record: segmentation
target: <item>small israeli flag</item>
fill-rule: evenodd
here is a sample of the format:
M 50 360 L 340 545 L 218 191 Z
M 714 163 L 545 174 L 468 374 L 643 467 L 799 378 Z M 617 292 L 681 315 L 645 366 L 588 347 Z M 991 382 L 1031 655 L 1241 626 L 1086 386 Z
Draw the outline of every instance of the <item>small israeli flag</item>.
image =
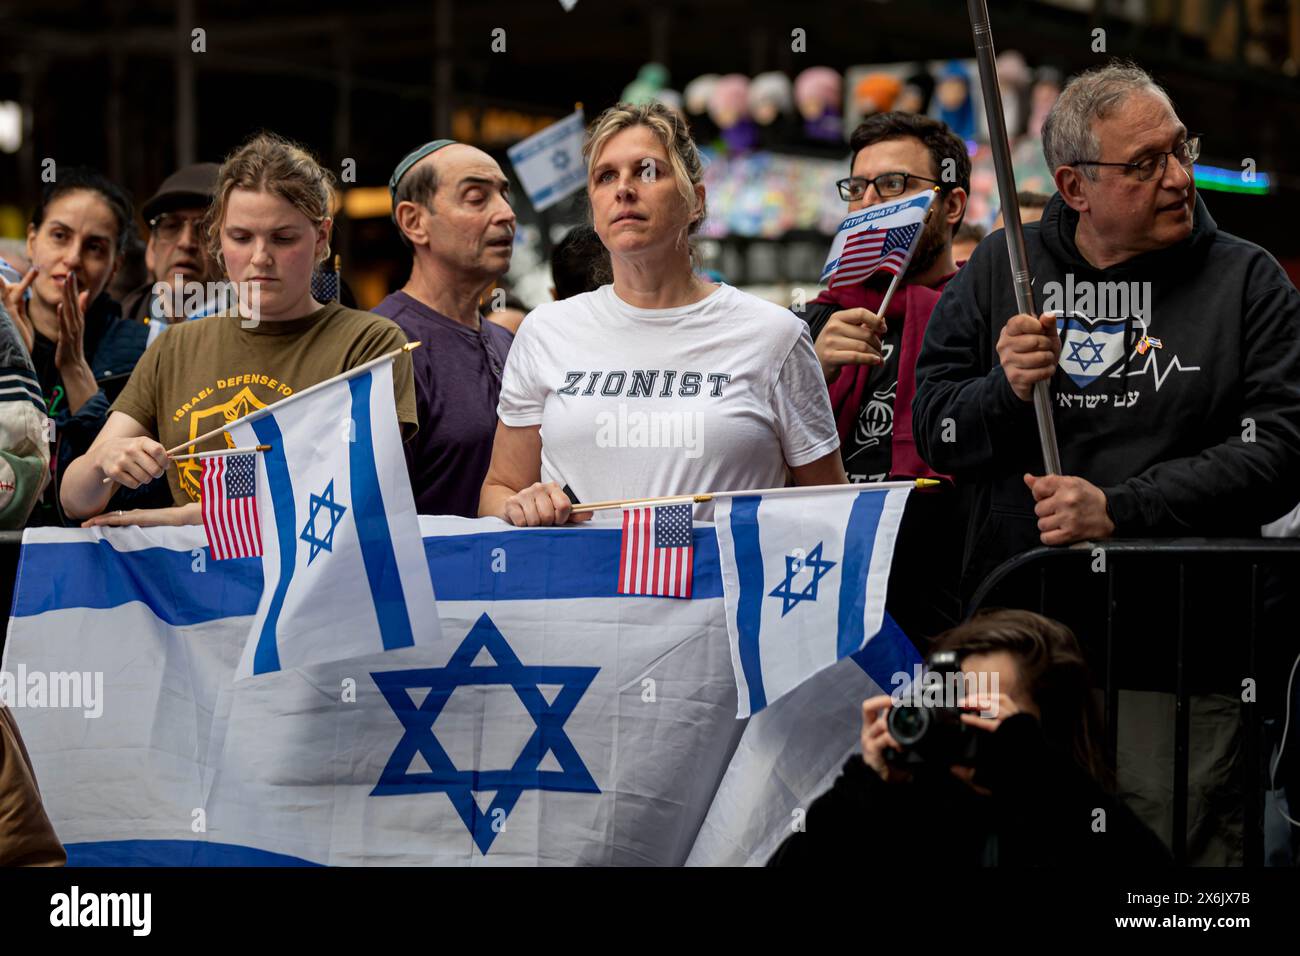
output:
M 584 125 L 583 110 L 576 110 L 572 114 L 509 148 L 507 154 L 534 208 L 540 212 L 554 205 L 585 186 L 586 179 L 586 167 L 581 154 Z
M 248 416 L 228 430 L 237 445 L 270 445 L 270 450 L 259 455 L 257 501 L 263 544 L 263 591 L 235 679 L 406 647 L 435 643 L 440 635 L 432 586 L 402 448 L 394 401 L 392 355 Z
M 863 649 L 885 625 L 885 601 L 895 542 L 909 488 L 863 488 L 857 492 L 843 490 L 782 495 L 755 494 L 720 499 L 715 516 L 723 580 L 727 622 L 738 689 L 738 717 L 749 717 L 820 671 Z

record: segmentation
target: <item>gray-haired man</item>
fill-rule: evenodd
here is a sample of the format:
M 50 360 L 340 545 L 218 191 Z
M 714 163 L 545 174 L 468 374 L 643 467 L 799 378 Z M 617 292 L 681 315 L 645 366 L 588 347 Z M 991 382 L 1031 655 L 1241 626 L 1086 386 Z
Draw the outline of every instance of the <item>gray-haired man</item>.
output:
M 1058 187 L 1039 222 L 1024 229 L 1039 316 L 1018 315 L 1003 234 L 988 236 L 947 288 L 933 312 L 917 367 L 913 436 L 929 465 L 978 487 L 965 577 L 968 594 L 998 562 L 1038 544 L 1059 545 L 1114 536 L 1259 535 L 1259 526 L 1289 511 L 1300 483 L 1300 296 L 1270 253 L 1219 229 L 1195 189 L 1192 168 L 1200 143 L 1179 120 L 1166 93 L 1138 67 L 1116 65 L 1083 74 L 1070 82 L 1044 124 L 1044 150 Z M 1050 381 L 1064 475 L 1044 477 L 1031 397 L 1036 381 Z
M 1024 228 L 1036 303 L 1041 316 L 1018 314 L 1003 233 L 988 236 L 947 288 L 932 315 L 917 367 L 913 427 L 921 457 L 972 490 L 962 590 L 967 597 L 999 562 L 1033 547 L 1121 537 L 1258 536 L 1260 526 L 1289 511 L 1300 485 L 1300 295 L 1269 252 L 1219 230 L 1195 188 L 1193 169 L 1200 141 L 1179 119 L 1167 94 L 1138 67 L 1117 64 L 1082 74 L 1068 84 L 1044 125 L 1042 145 L 1059 193 L 1049 201 L 1041 221 Z M 1171 675 L 1180 598 L 1200 600 L 1215 584 L 1164 587 L 1146 581 L 1141 624 L 1115 646 L 1170 647 L 1165 666 L 1123 686 L 1158 686 Z M 1244 626 L 1245 600 L 1241 595 L 1204 616 L 1189 611 L 1188 647 L 1217 648 L 1218 674 L 1188 674 L 1189 688 L 1256 677 L 1234 663 L 1241 643 L 1222 639 Z M 1031 398 L 1038 381 L 1049 385 L 1064 474 L 1045 477 Z M 1193 835 L 1188 855 L 1204 862 L 1231 862 L 1240 837 L 1217 841 Z M 1193 725 L 1233 731 L 1240 702 L 1227 700 L 1221 721 L 1193 709 Z M 1197 741 L 1198 760 L 1236 746 L 1222 735 L 1213 747 Z M 1125 770 L 1125 707 L 1121 704 L 1121 780 Z M 1154 715 L 1138 736 L 1164 731 Z M 1151 754 L 1129 762 L 1159 769 Z M 1169 785 L 1167 762 L 1155 787 Z

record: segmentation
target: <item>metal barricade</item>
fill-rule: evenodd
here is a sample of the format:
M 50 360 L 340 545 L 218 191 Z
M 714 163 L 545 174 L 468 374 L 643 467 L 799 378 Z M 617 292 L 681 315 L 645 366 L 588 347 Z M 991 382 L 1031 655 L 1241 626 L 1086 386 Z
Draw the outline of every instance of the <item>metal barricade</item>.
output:
M 1177 863 L 1186 862 L 1188 849 L 1189 738 L 1190 699 L 1196 693 L 1238 693 L 1241 697 L 1244 766 L 1243 853 L 1245 866 L 1263 865 L 1264 800 L 1268 755 L 1262 745 L 1262 716 L 1285 715 L 1287 669 L 1300 647 L 1300 541 L 1289 539 L 1121 539 L 1082 543 L 1066 548 L 1037 548 L 1004 562 L 986 578 L 969 602 L 968 614 L 995 606 L 1035 610 L 1072 627 L 1103 691 L 1107 758 L 1113 766 L 1117 750 L 1120 690 L 1155 690 L 1175 695 L 1172 850 Z M 1270 628 L 1270 640 L 1261 648 L 1260 628 Z

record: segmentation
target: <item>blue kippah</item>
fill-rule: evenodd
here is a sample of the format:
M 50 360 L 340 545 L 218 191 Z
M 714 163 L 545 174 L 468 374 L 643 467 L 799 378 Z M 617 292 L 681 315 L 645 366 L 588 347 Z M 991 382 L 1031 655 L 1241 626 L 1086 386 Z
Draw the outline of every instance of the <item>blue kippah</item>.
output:
M 402 178 L 412 166 L 425 157 L 442 148 L 458 142 L 451 139 L 439 139 L 427 143 L 410 152 L 399 162 L 392 175 L 389 182 L 390 195 L 395 203 L 395 195 L 397 186 Z

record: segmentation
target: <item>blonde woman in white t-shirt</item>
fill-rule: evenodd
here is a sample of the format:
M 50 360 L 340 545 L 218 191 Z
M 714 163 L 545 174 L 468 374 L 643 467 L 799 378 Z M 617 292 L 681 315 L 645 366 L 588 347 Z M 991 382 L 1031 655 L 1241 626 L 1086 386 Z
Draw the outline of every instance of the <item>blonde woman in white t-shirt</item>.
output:
M 729 286 L 706 281 L 693 272 L 689 239 L 706 215 L 701 159 L 684 121 L 673 111 L 655 103 L 609 108 L 589 126 L 583 151 L 588 167 L 587 189 L 594 229 L 610 255 L 613 284 L 535 309 L 518 331 L 504 373 L 491 465 L 481 492 L 480 515 L 500 517 L 518 526 L 563 524 L 572 516 L 566 485 L 580 502 L 779 486 L 845 483 L 838 438 L 824 382 L 805 323 L 789 311 Z

